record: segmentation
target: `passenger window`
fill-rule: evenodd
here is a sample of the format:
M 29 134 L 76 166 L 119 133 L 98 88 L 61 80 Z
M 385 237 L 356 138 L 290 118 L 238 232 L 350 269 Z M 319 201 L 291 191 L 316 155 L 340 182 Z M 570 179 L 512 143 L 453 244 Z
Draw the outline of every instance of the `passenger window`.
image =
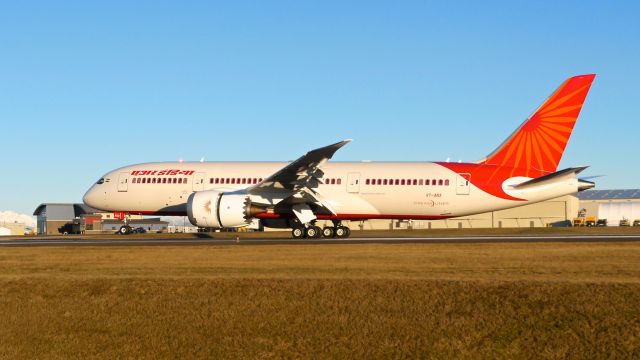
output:
M 152 183 L 155 184 L 156 182 L 156 178 L 152 178 Z
M 399 185 L 399 179 L 395 179 L 395 185 Z
M 424 183 L 423 184 L 423 179 L 419 179 L 418 184 L 418 185 L 422 186 Z
M 370 185 L 370 179 L 366 179 L 365 184 L 366 185 Z
M 186 184 L 188 183 L 188 179 L 187 178 L 183 178 L 183 183 Z
M 401 181 L 401 185 L 405 185 L 405 179 L 402 179 Z
M 339 186 L 341 184 L 341 180 L 339 177 L 336 182 Z
M 377 179 L 377 185 L 381 185 L 382 183 L 382 179 Z
M 426 186 L 430 185 L 430 180 L 428 179 L 425 180 L 425 185 L 428 185 Z
M 449 179 L 446 179 L 444 182 L 445 187 L 446 186 L 449 186 Z
M 435 179 L 432 179 L 431 185 L 435 186 L 436 184 L 437 186 L 437 183 Z
M 443 180 L 441 179 L 439 180 L 438 181 L 438 185 L 441 186 L 443 185 Z
M 387 185 L 388 181 L 389 180 L 385 179 L 383 181 L 383 185 Z
M 413 179 L 413 185 L 417 185 L 417 179 Z
M 246 184 L 246 178 L 242 178 L 242 182 L 240 183 L 245 184 Z

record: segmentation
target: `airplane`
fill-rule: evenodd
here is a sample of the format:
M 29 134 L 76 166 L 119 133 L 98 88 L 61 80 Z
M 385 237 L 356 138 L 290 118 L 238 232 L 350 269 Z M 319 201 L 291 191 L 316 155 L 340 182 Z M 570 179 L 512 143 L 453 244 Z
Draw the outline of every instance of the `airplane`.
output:
M 348 237 L 351 231 L 342 222 L 375 219 L 438 220 L 522 206 L 593 188 L 596 184 L 576 176 L 587 167 L 557 168 L 595 75 L 587 74 L 569 78 L 493 152 L 481 160 L 473 163 L 437 162 L 329 162 L 334 153 L 352 140 L 346 140 L 310 151 L 293 162 L 155 162 L 127 166 L 108 172 L 84 194 L 83 202 L 96 209 L 126 214 L 187 216 L 192 225 L 204 228 L 234 228 L 246 226 L 254 219 L 259 219 L 265 227 L 290 229 L 293 238 Z M 321 228 L 315 224 L 319 220 L 328 220 L 334 225 Z M 125 224 L 118 231 L 124 235 L 132 229 Z

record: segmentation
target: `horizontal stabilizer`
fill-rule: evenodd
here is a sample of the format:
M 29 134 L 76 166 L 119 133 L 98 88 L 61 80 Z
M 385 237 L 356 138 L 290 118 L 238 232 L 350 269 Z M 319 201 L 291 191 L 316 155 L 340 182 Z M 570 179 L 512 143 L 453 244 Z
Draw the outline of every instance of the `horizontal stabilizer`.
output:
M 544 184 L 545 183 L 556 181 L 564 177 L 577 174 L 583 171 L 589 167 L 584 165 L 583 167 L 579 167 L 569 168 L 536 178 L 532 179 L 516 185 L 512 186 L 513 189 L 523 189 Z

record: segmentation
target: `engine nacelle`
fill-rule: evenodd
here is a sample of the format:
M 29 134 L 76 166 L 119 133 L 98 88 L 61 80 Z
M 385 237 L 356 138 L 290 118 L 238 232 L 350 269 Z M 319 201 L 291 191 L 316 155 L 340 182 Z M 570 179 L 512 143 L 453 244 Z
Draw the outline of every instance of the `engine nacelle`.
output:
M 245 193 L 226 193 L 213 190 L 194 192 L 189 196 L 187 204 L 187 212 L 189 220 L 194 226 L 203 227 L 219 228 L 228 227 L 237 227 L 247 225 L 250 221 L 253 215 L 250 197 Z

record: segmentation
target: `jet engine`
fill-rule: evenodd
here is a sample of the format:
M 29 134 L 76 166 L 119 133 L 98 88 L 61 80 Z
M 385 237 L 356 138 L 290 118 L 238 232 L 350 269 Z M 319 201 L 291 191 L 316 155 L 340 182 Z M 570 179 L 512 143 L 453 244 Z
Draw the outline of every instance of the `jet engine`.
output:
M 226 193 L 214 190 L 194 192 L 189 196 L 187 204 L 187 212 L 189 220 L 194 226 L 215 228 L 234 227 L 244 226 L 250 223 L 251 219 L 258 213 L 265 212 L 264 208 L 252 204 L 249 194 L 243 193 Z

